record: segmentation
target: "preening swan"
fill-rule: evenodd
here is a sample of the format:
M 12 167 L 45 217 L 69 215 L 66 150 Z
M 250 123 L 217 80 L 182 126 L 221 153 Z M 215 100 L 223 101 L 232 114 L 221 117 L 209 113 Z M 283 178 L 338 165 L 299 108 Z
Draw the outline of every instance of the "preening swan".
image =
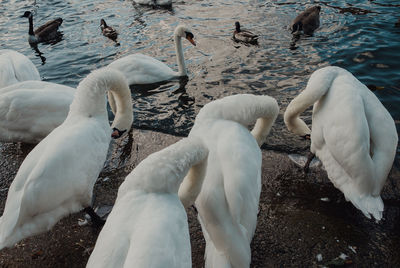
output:
M 199 167 L 205 164 L 207 156 L 207 151 L 201 140 L 194 138 L 184 138 L 178 142 L 158 152 L 152 154 L 140 163 L 126 178 L 119 188 L 117 198 L 112 211 L 108 217 L 107 221 L 98 237 L 94 250 L 90 257 L 86 267 L 115 267 L 192 267 L 190 240 L 186 213 L 177 195 L 179 186 L 191 166 Z M 205 173 L 192 174 L 196 184 L 201 185 Z
M 16 51 L 7 49 L 0 49 L 0 88 L 4 87 L 20 82 L 30 80 L 41 80 L 38 70 L 28 57 Z
M 75 92 L 74 88 L 53 83 L 41 81 L 25 81 L 4 88 L 0 88 L 0 141 L 5 142 L 14 142 L 37 143 L 47 136 L 51 131 L 62 123 L 66 118 Z
M 55 38 L 59 35 L 58 30 L 59 27 L 62 23 L 63 22 L 62 18 L 57 18 L 53 20 L 47 22 L 43 25 L 39 27 L 35 30 L 33 28 L 33 15 L 30 11 L 26 11 L 21 17 L 27 17 L 29 20 L 29 28 L 28 35 L 29 33 L 28 41 L 29 43 L 34 44 L 51 40 Z
M 130 129 L 133 118 L 131 97 L 129 88 L 123 75 L 117 71 L 105 68 L 91 73 L 79 84 L 67 117 L 63 123 L 55 129 L 45 138 L 27 155 L 9 189 L 4 212 L 0 220 L 0 249 L 12 246 L 22 239 L 48 230 L 59 220 L 64 216 L 78 211 L 91 204 L 93 186 L 104 164 L 112 133 L 108 120 L 105 94 L 107 90 L 112 91 L 116 101 L 117 111 L 112 127 L 121 131 Z
M 286 110 L 284 116 L 285 124 L 290 131 L 299 135 L 311 134 L 311 144 L 310 151 L 321 160 L 333 185 L 344 193 L 346 200 L 351 201 L 355 207 L 362 211 L 366 217 L 370 218 L 370 214 L 377 220 L 381 220 L 384 207 L 380 194 L 394 160 L 398 138 L 393 119 L 375 95 L 349 72 L 339 67 L 330 66 L 317 70 L 312 74 L 304 91 L 291 101 Z M 298 116 L 313 103 L 312 132 L 308 127 Z
M 235 22 L 235 30 L 233 34 L 233 39 L 236 41 L 245 42 L 243 43 L 257 44 L 258 42 L 258 35 L 256 35 L 253 33 L 247 30 L 241 29 L 240 23 L 238 22 L 239 21 Z
M 262 158 L 260 148 L 271 128 L 279 112 L 279 108 L 276 100 L 268 96 L 257 96 L 248 94 L 229 96 L 210 103 L 202 108 L 196 118 L 195 123 L 188 138 L 199 138 L 209 150 L 206 168 L 206 175 L 201 190 L 194 180 L 195 176 L 185 178 L 179 189 L 179 196 L 185 207 L 190 206 L 195 199 L 199 217 L 206 242 L 205 267 L 249 267 L 251 259 L 250 243 L 256 227 L 259 199 L 261 188 L 261 166 Z M 246 126 L 257 121 L 251 133 Z M 190 170 L 189 175 L 205 173 Z M 200 193 L 196 200 L 198 190 Z
M 291 24 L 291 27 L 292 33 L 298 33 L 302 32 L 307 35 L 312 35 L 315 30 L 320 26 L 319 15 L 321 8 L 320 6 L 315 6 L 308 8 L 297 16 L 293 21 Z
M 184 26 L 180 25 L 175 28 L 174 34 L 175 48 L 177 56 L 178 72 L 173 71 L 172 69 L 162 62 L 149 56 L 141 54 L 134 54 L 126 56 L 116 60 L 109 65 L 109 67 L 114 68 L 124 73 L 128 81 L 129 85 L 140 84 L 150 84 L 169 80 L 183 76 L 187 76 L 187 72 L 184 60 L 184 57 L 182 49 L 181 38 L 185 38 L 194 45 L 196 45 L 195 41 L 193 40 L 194 36 L 190 30 Z

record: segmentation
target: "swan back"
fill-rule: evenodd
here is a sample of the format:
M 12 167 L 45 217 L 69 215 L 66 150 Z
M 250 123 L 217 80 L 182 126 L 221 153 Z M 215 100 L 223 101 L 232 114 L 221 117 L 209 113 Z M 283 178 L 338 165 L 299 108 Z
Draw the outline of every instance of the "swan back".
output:
M 152 154 L 140 163 L 127 177 L 119 189 L 117 199 L 113 209 L 97 240 L 95 248 L 88 262 L 87 267 L 191 267 L 191 260 L 190 241 L 187 222 L 187 217 L 183 207 L 177 196 L 177 191 L 179 186 L 190 167 L 205 159 L 208 153 L 201 140 L 193 138 L 184 138 L 178 142 L 158 152 Z M 119 240 L 118 246 L 111 242 Z
M 38 70 L 28 57 L 16 51 L 7 49 L 2 49 L 0 52 L 0 88 L 20 82 L 30 80 L 41 80 Z
M 369 219 L 371 214 L 378 220 L 382 218 L 383 203 L 380 197 L 380 192 L 385 182 L 394 160 L 398 138 L 394 122 L 388 112 L 373 93 L 350 73 L 342 68 L 330 66 L 317 70 L 312 74 L 305 90 L 290 103 L 285 114 L 285 122 L 290 130 L 293 120 L 300 120 L 297 116 L 309 106 L 314 103 L 310 150 L 320 158 L 334 186 L 343 192 L 347 200 L 351 201 L 355 207 L 361 210 Z
M 259 198 L 261 190 L 261 152 L 259 146 L 263 142 L 279 112 L 279 107 L 273 98 L 266 96 L 258 96 L 247 94 L 226 97 L 212 102 L 204 106 L 197 116 L 189 137 L 196 137 L 202 140 L 209 151 L 206 167 L 206 175 L 199 195 L 195 201 L 206 242 L 206 267 L 246 267 L 250 266 L 251 256 L 250 243 L 256 227 Z M 185 179 L 179 190 L 179 196 L 184 197 L 190 186 Z M 258 120 L 252 134 L 246 127 Z
M 74 97 L 75 89 L 65 86 L 42 81 L 25 81 L 0 89 L 0 140 L 7 142 L 15 142 L 38 143 L 65 120 L 69 111 L 69 107 Z

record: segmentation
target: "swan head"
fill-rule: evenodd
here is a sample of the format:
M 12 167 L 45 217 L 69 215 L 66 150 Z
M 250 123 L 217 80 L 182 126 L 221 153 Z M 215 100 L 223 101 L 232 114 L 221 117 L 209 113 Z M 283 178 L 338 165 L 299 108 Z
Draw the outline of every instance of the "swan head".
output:
M 32 17 L 32 13 L 29 11 L 25 11 L 25 13 L 20 17 L 25 17 L 29 18 Z
M 180 25 L 178 26 L 177 26 L 175 30 L 174 35 L 178 37 L 185 38 L 193 45 L 196 46 L 196 44 L 194 40 L 194 36 L 190 29 L 189 30 L 186 26 Z
M 119 130 L 119 129 L 115 127 L 111 130 L 113 131 L 111 135 L 111 137 L 115 139 L 119 138 L 128 130 L 124 129 L 126 130 Z

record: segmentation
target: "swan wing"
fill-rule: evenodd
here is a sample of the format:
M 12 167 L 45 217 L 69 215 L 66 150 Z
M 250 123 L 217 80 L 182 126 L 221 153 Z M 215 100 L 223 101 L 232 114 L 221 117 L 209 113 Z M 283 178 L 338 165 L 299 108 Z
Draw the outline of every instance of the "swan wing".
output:
M 22 164 L 9 190 L 3 215 L 0 219 L 0 248 L 10 246 L 24 238 L 48 230 L 60 219 L 66 215 L 77 211 L 90 204 L 93 185 L 104 163 L 110 139 L 111 131 L 107 124 L 101 124 L 96 120 L 78 120 L 74 119 L 57 128 L 32 150 Z
M 146 55 L 140 54 L 132 54 L 119 59 L 109 64 L 109 67 L 114 68 L 120 71 L 124 74 L 128 81 L 129 85 L 140 84 L 147 84 L 159 82 L 169 80 L 177 77 L 177 73 L 175 72 L 169 67 L 164 63 L 158 60 Z
M 190 239 L 188 230 L 187 217 L 185 211 L 176 194 L 169 194 L 149 193 L 133 190 L 119 197 L 102 230 L 96 242 L 95 248 L 88 262 L 87 267 L 186 267 L 191 267 L 191 260 Z
M 74 89 L 61 89 L 57 90 L 47 89 L 34 89 L 15 89 L 0 95 L 0 139 L 4 141 L 11 142 L 21 141 L 31 143 L 39 142 L 41 140 L 64 121 L 68 113 L 70 105 L 73 99 Z
M 28 57 L 16 51 L 10 50 L 4 49 L 6 50 L 0 50 L 0 87 L 4 87 L 18 82 L 29 80 L 41 80 L 38 70 Z

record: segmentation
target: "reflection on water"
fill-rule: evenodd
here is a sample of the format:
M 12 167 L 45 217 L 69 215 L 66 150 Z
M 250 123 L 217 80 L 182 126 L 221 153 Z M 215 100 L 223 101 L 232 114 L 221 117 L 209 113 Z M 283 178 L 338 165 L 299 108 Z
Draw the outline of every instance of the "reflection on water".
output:
M 400 28 L 395 26 L 399 19 L 400 5 L 397 0 L 325 1 L 297 1 L 233 0 L 175 1 L 171 9 L 146 8 L 129 1 L 101 1 L 97 0 L 41 1 L 35 3 L 19 0 L 4 0 L 0 12 L 0 48 L 9 48 L 17 50 L 28 56 L 38 68 L 44 80 L 75 87 L 90 71 L 106 65 L 118 58 L 133 53 L 143 53 L 163 61 L 177 70 L 173 37 L 174 27 L 183 22 L 191 28 L 198 46 L 194 47 L 183 41 L 184 52 L 190 79 L 186 82 L 176 81 L 155 85 L 150 89 L 132 86 L 132 95 L 134 102 L 134 127 L 152 129 L 177 135 L 186 135 L 192 126 L 195 116 L 203 105 L 211 100 L 237 93 L 267 94 L 276 98 L 281 108 L 281 113 L 268 141 L 268 148 L 286 151 L 308 148 L 306 143 L 296 140 L 286 131 L 281 116 L 288 103 L 304 88 L 311 73 L 317 69 L 329 65 L 336 65 L 347 69 L 363 82 L 382 89 L 374 92 L 393 116 L 400 132 Z M 64 21 L 60 28 L 64 36 L 58 43 L 40 44 L 32 51 L 27 41 L 28 25 L 25 19 L 18 18 L 25 9 L 35 11 L 35 26 L 57 17 L 62 17 Z M 302 36 L 297 40 L 292 39 L 288 26 L 295 16 L 307 7 L 315 4 L 321 5 L 321 27 L 311 36 Z M 259 36 L 258 46 L 249 46 L 232 41 L 235 20 Z M 102 17 L 119 32 L 119 46 L 102 35 L 99 24 Z M 305 122 L 311 123 L 311 113 L 309 109 L 305 114 Z

